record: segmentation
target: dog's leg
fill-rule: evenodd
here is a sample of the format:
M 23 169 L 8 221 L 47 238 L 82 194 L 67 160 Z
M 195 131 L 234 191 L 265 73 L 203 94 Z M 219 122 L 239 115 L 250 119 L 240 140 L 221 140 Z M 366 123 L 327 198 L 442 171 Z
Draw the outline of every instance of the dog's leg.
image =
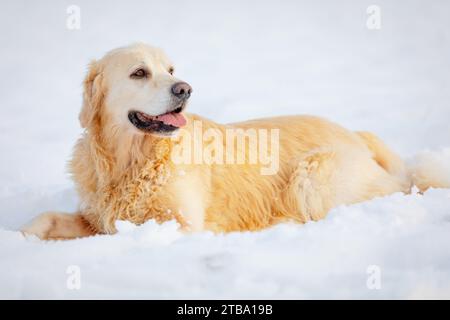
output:
M 304 222 L 311 220 L 315 221 L 324 218 L 330 209 L 343 204 L 351 204 L 371 199 L 378 196 L 383 196 L 397 192 L 405 191 L 405 182 L 397 176 L 389 173 L 376 162 L 367 151 L 344 147 L 340 149 L 320 149 L 312 151 L 297 161 L 297 165 L 291 176 L 284 194 L 284 202 L 300 214 L 299 221 Z
M 72 214 L 66 214 L 60 213 L 48 212 L 38 216 L 21 230 L 24 235 L 35 235 L 43 240 L 59 240 L 72 239 L 90 236 L 97 233 L 94 229 L 83 217 L 80 213 Z
M 294 211 L 300 213 L 299 221 L 303 223 L 312 220 L 318 220 L 324 217 L 333 204 L 335 187 L 332 183 L 333 179 L 335 152 L 329 150 L 313 151 L 299 160 L 295 160 L 296 165 L 294 170 L 290 177 L 287 187 L 283 194 L 284 199 L 283 203 L 287 205 L 290 209 L 283 211 Z

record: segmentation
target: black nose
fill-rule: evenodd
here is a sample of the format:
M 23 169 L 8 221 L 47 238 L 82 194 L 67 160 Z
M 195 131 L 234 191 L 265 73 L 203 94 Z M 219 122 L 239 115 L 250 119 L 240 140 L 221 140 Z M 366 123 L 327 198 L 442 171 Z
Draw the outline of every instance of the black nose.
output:
M 188 83 L 184 82 L 178 82 L 174 84 L 171 89 L 173 96 L 174 94 L 177 98 L 185 100 L 189 98 L 192 91 L 192 89 L 190 85 Z

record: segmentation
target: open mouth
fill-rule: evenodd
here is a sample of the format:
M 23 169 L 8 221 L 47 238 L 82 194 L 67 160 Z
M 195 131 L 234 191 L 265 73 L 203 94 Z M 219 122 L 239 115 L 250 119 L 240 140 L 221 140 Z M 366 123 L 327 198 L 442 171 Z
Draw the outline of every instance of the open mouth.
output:
M 137 128 L 145 132 L 153 133 L 157 133 L 165 135 L 170 135 L 170 134 L 186 124 L 186 120 L 181 112 L 184 108 L 180 107 L 170 112 L 155 116 L 149 115 L 145 113 L 137 111 L 131 111 L 128 113 L 128 117 L 131 123 Z

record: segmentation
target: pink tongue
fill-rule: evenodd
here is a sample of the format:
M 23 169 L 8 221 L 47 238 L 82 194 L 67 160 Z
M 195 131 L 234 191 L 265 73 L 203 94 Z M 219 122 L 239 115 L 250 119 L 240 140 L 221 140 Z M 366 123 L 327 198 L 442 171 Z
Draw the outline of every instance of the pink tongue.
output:
M 177 127 L 181 127 L 185 125 L 186 124 L 186 120 L 184 116 L 180 113 L 167 113 L 157 117 L 157 120 L 161 121 L 168 125 L 171 125 Z

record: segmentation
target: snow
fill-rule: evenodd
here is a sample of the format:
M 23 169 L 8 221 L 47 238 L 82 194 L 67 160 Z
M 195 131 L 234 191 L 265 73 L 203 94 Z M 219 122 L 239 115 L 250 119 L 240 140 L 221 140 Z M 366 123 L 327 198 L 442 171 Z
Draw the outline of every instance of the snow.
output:
M 359 1 L 196 1 L 143 1 L 109 2 L 75 1 L 81 9 L 81 30 L 67 30 L 66 23 L 68 1 L 31 3 L 23 0 L 4 3 L 0 15 L 1 64 L 0 95 L 2 99 L 0 116 L 0 298 L 370 298 L 450 298 L 450 189 L 432 189 L 423 194 L 396 194 L 359 204 L 334 208 L 325 220 L 304 225 L 284 224 L 259 232 L 216 235 L 207 232 L 190 235 L 180 234 L 174 221 L 159 225 L 152 221 L 138 227 L 126 222 L 118 222 L 119 233 L 65 242 L 43 242 L 36 239 L 25 239 L 15 230 L 45 210 L 72 211 L 77 207 L 77 197 L 65 167 L 73 145 L 81 131 L 77 118 L 81 102 L 81 83 L 88 62 L 112 48 L 138 41 L 145 41 L 162 47 L 175 62 L 176 74 L 195 88 L 189 110 L 219 121 L 228 122 L 281 114 L 314 114 L 331 119 L 351 129 L 373 131 L 418 169 L 450 182 L 450 93 L 449 86 L 450 26 L 448 1 L 377 1 L 382 13 L 381 30 L 366 29 L 366 8 L 371 4 Z M 68 285 L 74 270 L 79 270 L 80 289 Z M 379 275 L 379 290 L 370 285 L 374 275 Z

